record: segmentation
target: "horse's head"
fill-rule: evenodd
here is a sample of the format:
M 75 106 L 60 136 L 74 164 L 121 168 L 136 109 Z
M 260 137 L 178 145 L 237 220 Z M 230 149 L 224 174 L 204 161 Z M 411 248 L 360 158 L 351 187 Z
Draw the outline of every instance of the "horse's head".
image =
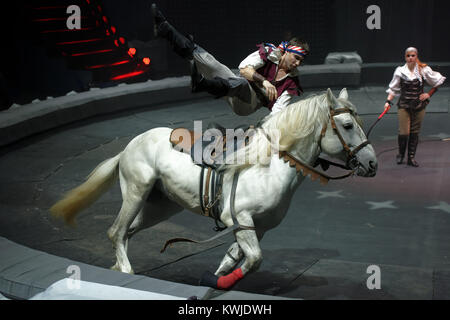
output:
M 321 151 L 332 157 L 340 159 L 346 163 L 348 168 L 352 170 L 356 170 L 356 175 L 367 177 L 375 177 L 377 170 L 377 158 L 374 150 L 361 127 L 359 118 L 354 107 L 348 100 L 348 94 L 346 89 L 342 90 L 338 98 L 335 97 L 329 88 L 326 95 L 330 110 L 330 116 L 327 124 L 323 129 L 320 143 Z

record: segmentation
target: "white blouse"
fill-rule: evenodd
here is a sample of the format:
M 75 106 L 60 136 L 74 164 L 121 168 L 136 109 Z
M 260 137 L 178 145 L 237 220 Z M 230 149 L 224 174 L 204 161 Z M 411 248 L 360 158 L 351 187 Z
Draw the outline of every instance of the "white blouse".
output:
M 252 53 L 241 62 L 238 68 L 241 69 L 249 66 L 256 70 L 260 68 L 265 65 L 265 64 L 264 60 L 260 57 L 259 50 Z M 267 58 L 272 62 L 276 64 L 278 64 L 281 59 L 282 55 L 280 49 L 275 49 L 269 54 Z M 298 69 L 296 68 L 287 75 L 293 77 L 300 75 L 299 74 Z M 266 46 L 265 48 L 267 52 L 270 48 Z
M 433 71 L 428 65 L 421 70 L 422 78 L 419 73 L 419 69 L 417 65 L 416 66 L 413 73 L 411 73 L 406 63 L 404 66 L 399 67 L 395 70 L 393 78 L 389 84 L 389 88 L 386 92 L 395 96 L 399 96 L 401 92 L 401 86 L 400 88 L 401 79 L 407 80 L 411 80 L 418 79 L 422 82 L 423 78 L 427 84 L 432 87 L 438 87 L 443 84 L 446 79 L 447 78 L 443 76 L 438 72 Z
M 265 65 L 264 60 L 260 57 L 259 50 L 252 53 L 241 62 L 238 69 L 241 69 L 249 66 L 256 70 L 260 68 Z M 293 96 L 286 91 L 284 91 L 277 99 L 274 105 L 273 105 L 271 113 L 276 113 L 284 109 L 292 100 Z M 277 65 L 281 59 L 282 55 L 280 49 L 275 49 L 269 54 L 268 59 Z M 295 69 L 287 75 L 293 77 L 299 74 L 297 69 Z M 269 47 L 265 47 L 267 52 L 269 49 Z

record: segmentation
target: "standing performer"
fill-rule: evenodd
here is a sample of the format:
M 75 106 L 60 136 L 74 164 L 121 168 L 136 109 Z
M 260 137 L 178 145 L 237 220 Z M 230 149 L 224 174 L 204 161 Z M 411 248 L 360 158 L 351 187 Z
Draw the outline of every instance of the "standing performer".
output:
M 177 54 L 190 61 L 192 70 L 191 79 L 192 92 L 208 92 L 217 98 L 226 97 L 227 101 L 235 113 L 243 116 L 251 114 L 264 105 L 272 112 L 278 112 L 289 104 L 293 96 L 299 96 L 302 91 L 299 80 L 297 68 L 309 52 L 309 44 L 293 37 L 289 42 L 284 42 L 277 47 L 271 44 L 262 44 L 258 45 L 259 50 L 249 55 L 239 66 L 241 77 L 237 76 L 227 67 L 219 62 L 209 53 L 193 42 L 193 36 L 184 36 L 171 25 L 153 3 L 152 8 L 155 35 L 167 39 Z
M 402 164 L 405 156 L 406 146 L 408 146 L 408 156 L 407 165 L 415 167 L 420 166 L 415 159 L 416 150 L 419 140 L 419 135 L 426 107 L 430 101 L 431 96 L 436 92 L 438 87 L 443 84 L 446 79 L 439 73 L 434 71 L 428 66 L 420 61 L 418 57 L 418 49 L 411 47 L 405 50 L 405 56 L 406 64 L 396 69 L 392 80 L 387 91 L 388 95 L 385 105 L 385 110 L 389 108 L 392 104 L 394 97 L 400 95 L 398 103 L 398 110 L 399 132 L 398 137 L 399 153 L 396 158 L 398 164 Z M 433 88 L 428 93 L 424 93 L 424 81 Z

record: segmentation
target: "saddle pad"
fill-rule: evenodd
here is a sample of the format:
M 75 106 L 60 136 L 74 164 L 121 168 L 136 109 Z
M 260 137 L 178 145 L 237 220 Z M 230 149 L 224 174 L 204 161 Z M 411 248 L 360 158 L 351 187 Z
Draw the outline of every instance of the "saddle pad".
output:
M 244 143 L 238 143 L 238 140 L 233 139 L 231 145 L 227 147 L 227 137 L 221 137 L 217 140 L 218 136 L 211 140 L 202 140 L 202 134 L 197 134 L 193 131 L 185 128 L 177 128 L 172 130 L 171 134 L 169 139 L 174 149 L 176 150 L 190 155 L 194 163 L 203 166 L 209 167 L 216 169 L 223 164 L 223 156 L 228 149 L 231 149 L 235 152 L 244 145 L 248 145 L 250 137 L 246 137 Z M 207 150 L 210 154 L 208 162 L 204 161 L 203 155 Z M 240 128 L 247 134 L 248 129 L 254 129 L 253 125 Z M 210 151 L 205 149 L 209 147 Z

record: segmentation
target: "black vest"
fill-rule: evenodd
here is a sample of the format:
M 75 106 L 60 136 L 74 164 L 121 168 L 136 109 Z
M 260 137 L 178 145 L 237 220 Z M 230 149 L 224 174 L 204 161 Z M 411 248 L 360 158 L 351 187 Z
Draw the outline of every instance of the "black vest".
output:
M 420 111 L 424 109 L 428 104 L 430 100 L 420 101 L 419 97 L 424 91 L 424 83 L 422 78 L 422 82 L 418 79 L 411 80 L 407 80 L 401 77 L 400 88 L 401 86 L 401 94 L 400 98 L 398 102 L 398 107 L 402 109 L 407 109 L 411 111 Z

